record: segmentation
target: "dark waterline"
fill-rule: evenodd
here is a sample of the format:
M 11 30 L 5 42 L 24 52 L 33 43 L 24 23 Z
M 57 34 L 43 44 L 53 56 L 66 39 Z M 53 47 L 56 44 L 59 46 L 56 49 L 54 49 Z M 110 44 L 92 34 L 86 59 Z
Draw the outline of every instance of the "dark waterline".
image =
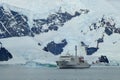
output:
M 0 80 L 120 80 L 120 67 L 93 67 L 86 69 L 59 69 L 55 67 L 54 68 L 42 67 L 36 68 L 28 67 L 20 66 L 16 65 L 18 66 L 12 65 L 14 66 L 6 65 L 0 65 Z

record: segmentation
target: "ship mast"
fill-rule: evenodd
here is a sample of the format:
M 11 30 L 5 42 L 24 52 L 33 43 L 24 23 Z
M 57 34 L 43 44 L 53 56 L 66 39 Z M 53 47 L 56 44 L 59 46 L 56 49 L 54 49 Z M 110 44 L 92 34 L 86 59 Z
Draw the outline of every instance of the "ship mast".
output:
M 75 63 L 77 64 L 78 63 L 77 54 L 77 45 L 75 45 Z
M 77 46 L 75 44 L 75 56 L 77 59 Z

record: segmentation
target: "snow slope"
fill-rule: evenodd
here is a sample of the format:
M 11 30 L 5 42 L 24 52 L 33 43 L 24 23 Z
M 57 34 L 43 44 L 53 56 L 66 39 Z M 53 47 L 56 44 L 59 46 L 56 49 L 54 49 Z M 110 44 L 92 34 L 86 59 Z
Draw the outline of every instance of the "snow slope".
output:
M 53 61 L 55 58 L 52 54 L 44 52 L 45 51 L 41 51 L 43 50 L 38 46 L 36 41 L 34 41 L 34 39 L 30 37 L 23 37 L 19 38 L 15 37 L 13 38 L 5 39 L 1 39 L 1 41 L 4 45 L 3 46 L 7 48 L 12 54 L 13 55 L 13 59 L 10 60 L 6 62 L 1 62 L 2 65 L 2 63 L 9 64 L 24 64 L 29 61 L 32 61 L 37 60 L 42 63 L 42 62 L 47 63 L 49 62 L 47 61 L 51 61 L 49 63 L 53 62 Z
M 18 11 L 24 14 L 26 14 L 29 19 L 29 23 L 30 27 L 32 27 L 33 19 L 45 18 L 50 14 L 57 12 L 61 6 L 62 11 L 64 12 L 66 11 L 72 14 L 74 14 L 75 11 L 79 11 L 81 9 L 88 9 L 90 12 L 88 14 L 84 14 L 76 17 L 72 19 L 65 23 L 63 27 L 59 28 L 58 31 L 51 31 L 46 33 L 38 34 L 40 35 L 35 35 L 35 37 L 15 37 L 4 39 L 0 39 L 0 43 L 1 41 L 5 47 L 12 53 L 14 58 L 5 63 L 13 64 L 16 63 L 21 63 L 23 64 L 30 61 L 34 61 L 42 63 L 51 63 L 55 64 L 55 62 L 58 58 L 60 55 L 56 55 L 52 54 L 49 52 L 43 51 L 43 49 L 49 42 L 54 41 L 55 43 L 59 43 L 62 41 L 60 40 L 66 39 L 68 43 L 64 48 L 63 50 L 64 50 L 61 55 L 62 55 L 67 54 L 65 53 L 69 51 L 69 52 L 74 55 L 74 46 L 77 45 L 78 45 L 78 51 L 80 55 L 84 55 L 86 59 L 90 62 L 95 61 L 99 55 L 107 55 L 110 60 L 120 61 L 120 53 L 119 55 L 120 49 L 119 51 L 120 43 L 120 35 L 119 33 L 115 33 L 109 36 L 104 32 L 105 28 L 103 27 L 99 29 L 91 31 L 90 32 L 89 26 L 93 23 L 99 22 L 103 16 L 104 14 L 105 18 L 105 19 L 109 19 L 113 18 L 115 23 L 116 23 L 116 28 L 120 28 L 120 22 L 119 7 L 119 0 L 111 1 L 113 0 L 73 0 L 75 1 L 67 0 L 52 0 L 48 2 L 48 0 L 36 0 L 38 1 L 30 0 L 23 0 L 25 1 L 17 0 L 1 0 L 1 2 L 5 7 L 7 3 L 8 4 L 10 9 Z M 104 35 L 104 42 L 99 44 L 99 48 L 94 54 L 90 56 L 86 55 L 85 50 L 85 49 L 80 43 L 81 41 L 85 41 L 83 42 L 90 47 L 96 47 L 97 45 L 97 40 L 103 36 L 104 33 Z M 41 46 L 38 45 L 39 41 L 41 44 Z M 10 5 L 14 6 L 16 7 L 10 7 Z

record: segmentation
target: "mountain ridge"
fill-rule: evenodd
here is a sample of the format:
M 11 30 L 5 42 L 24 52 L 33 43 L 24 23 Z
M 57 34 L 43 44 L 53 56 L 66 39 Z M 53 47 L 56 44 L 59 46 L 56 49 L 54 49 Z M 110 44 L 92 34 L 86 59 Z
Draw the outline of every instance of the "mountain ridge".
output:
M 48 15 L 44 18 L 36 18 L 36 15 L 31 24 L 29 26 L 29 20 L 28 16 L 31 16 L 29 15 L 22 14 L 13 10 L 12 15 L 15 14 L 19 15 L 20 19 L 14 18 L 12 26 L 15 24 L 14 22 L 17 22 L 17 28 L 24 25 L 25 30 L 27 25 L 28 26 L 28 30 L 27 28 L 28 33 L 23 35 L 24 29 L 20 28 L 10 32 L 13 32 L 18 31 L 20 35 L 19 37 L 18 33 L 7 41 L 7 37 L 4 39 L 1 38 L 1 41 L 5 47 L 9 49 L 14 54 L 15 58 L 19 56 L 21 56 L 22 59 L 26 61 L 30 61 L 38 59 L 42 60 L 43 59 L 47 60 L 54 61 L 58 56 L 66 54 L 68 52 L 69 52 L 74 55 L 74 47 L 75 45 L 79 46 L 79 51 L 78 49 L 79 54 L 84 53 L 81 55 L 83 55 L 89 59 L 90 56 L 94 58 L 94 56 L 107 55 L 112 61 L 112 59 L 119 60 L 119 48 L 120 29 L 119 22 L 120 16 L 117 15 L 119 11 L 114 8 L 105 1 L 104 0 L 96 2 L 90 2 L 88 5 L 88 0 L 85 1 L 81 0 L 81 2 L 82 3 L 80 3 L 76 0 L 73 5 L 72 3 L 66 4 L 65 2 L 63 3 L 67 5 L 68 9 L 65 10 L 64 6 L 59 6 L 58 10 L 52 11 L 50 10 L 49 15 Z M 14 43 L 14 39 L 20 41 L 21 45 L 18 42 L 18 45 L 22 46 L 23 48 L 24 43 L 23 43 L 25 40 L 27 49 L 22 51 L 18 50 L 22 47 L 15 45 L 13 47 L 17 46 L 17 49 L 12 50 L 10 42 L 12 41 L 13 45 Z M 77 4 L 78 2 L 79 4 L 84 3 L 84 7 L 86 4 L 86 7 L 82 8 Z M 46 59 L 45 56 L 49 54 L 50 59 Z M 31 54 L 23 54 L 27 51 L 31 53 Z M 26 42 L 26 40 L 30 40 L 30 43 Z M 118 56 L 114 56 L 115 51 Z M 33 51 L 29 50 L 29 49 L 33 48 Z M 17 51 L 20 51 L 20 54 L 17 53 Z M 106 9 L 111 8 L 110 11 Z M 113 45 L 115 48 L 111 49 Z M 72 6 L 76 4 L 76 6 L 74 7 Z M 69 11 L 69 5 L 71 9 Z M 75 8 L 78 8 L 74 10 L 73 9 Z M 62 41 L 65 40 L 65 43 Z M 31 46 L 34 45 L 34 48 Z M 34 55 L 34 58 L 31 57 Z M 4 23 L 5 26 L 5 22 L 1 22 Z M 101 10 L 96 10 L 98 9 L 100 9 Z M 34 52 L 36 55 L 33 54 Z M 101 3 L 105 2 L 104 3 L 104 4 Z M 6 16 L 8 16 L 7 13 Z M 85 15 L 80 15 L 83 14 Z M 10 16 L 13 17 L 15 16 Z M 10 19 L 9 17 L 8 20 Z M 38 50 L 35 49 L 37 48 Z M 39 56 L 40 58 L 37 57 Z M 96 5 L 96 9 L 95 8 Z

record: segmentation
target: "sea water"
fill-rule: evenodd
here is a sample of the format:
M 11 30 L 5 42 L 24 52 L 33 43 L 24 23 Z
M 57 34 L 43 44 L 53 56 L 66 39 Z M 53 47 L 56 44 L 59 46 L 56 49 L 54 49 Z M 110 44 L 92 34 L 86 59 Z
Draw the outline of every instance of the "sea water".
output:
M 93 67 L 85 69 L 59 69 L 56 67 L 48 68 L 50 67 L 39 67 L 35 68 L 31 67 L 27 67 L 18 65 L 0 65 L 0 80 L 120 80 L 120 67 L 113 67 L 109 66 L 105 67 Z

